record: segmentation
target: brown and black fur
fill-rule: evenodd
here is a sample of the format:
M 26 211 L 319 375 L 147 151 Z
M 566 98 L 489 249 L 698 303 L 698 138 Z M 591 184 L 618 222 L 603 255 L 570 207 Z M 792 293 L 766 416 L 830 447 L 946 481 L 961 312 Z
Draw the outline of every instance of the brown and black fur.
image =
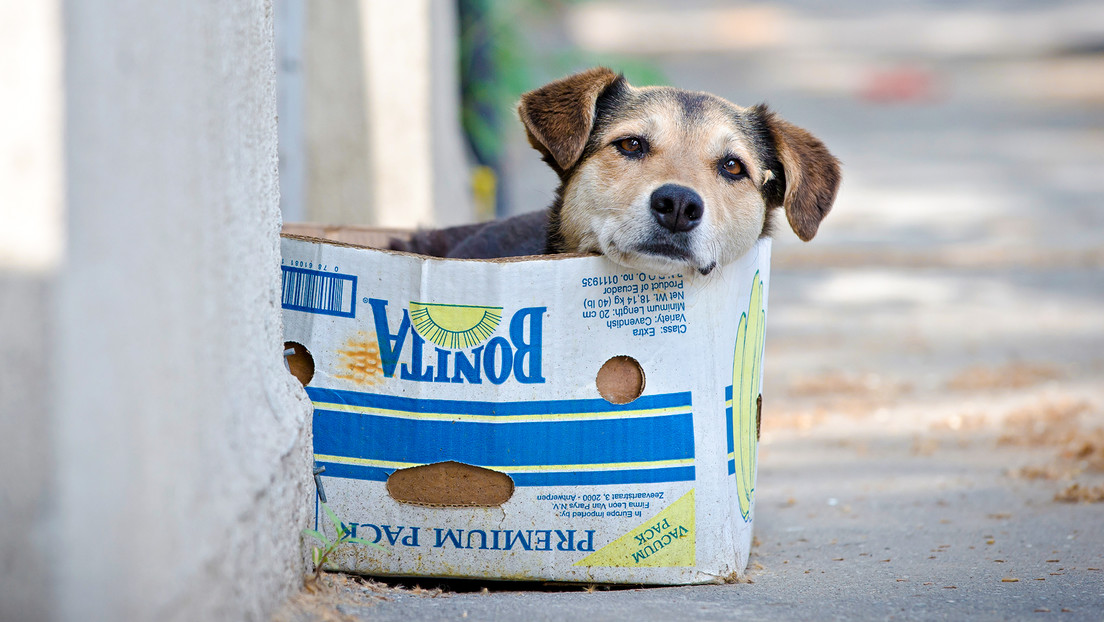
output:
M 782 207 L 793 230 L 804 240 L 811 240 L 833 203 L 840 180 L 839 164 L 822 143 L 809 133 L 781 119 L 763 105 L 741 108 L 710 94 L 665 87 L 632 88 L 622 76 L 604 68 L 595 68 L 546 85 L 523 96 L 517 110 L 531 144 L 560 178 L 555 200 L 549 209 L 491 223 L 418 233 L 410 242 L 395 242 L 396 249 L 450 257 L 503 257 L 545 253 L 602 252 L 623 266 L 661 270 L 691 267 L 703 274 L 744 254 L 759 237 L 770 235 L 773 208 Z M 664 215 L 656 197 L 662 193 L 686 202 L 688 217 Z M 642 153 L 624 151 L 625 146 L 641 145 Z

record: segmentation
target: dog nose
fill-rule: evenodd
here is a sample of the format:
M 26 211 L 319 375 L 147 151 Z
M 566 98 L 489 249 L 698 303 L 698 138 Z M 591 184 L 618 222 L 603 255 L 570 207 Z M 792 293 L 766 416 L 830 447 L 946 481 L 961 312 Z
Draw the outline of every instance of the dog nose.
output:
M 700 223 L 704 211 L 703 200 L 697 192 L 687 187 L 675 184 L 665 184 L 654 191 L 651 196 L 651 207 L 654 217 L 660 225 L 674 233 L 690 231 Z

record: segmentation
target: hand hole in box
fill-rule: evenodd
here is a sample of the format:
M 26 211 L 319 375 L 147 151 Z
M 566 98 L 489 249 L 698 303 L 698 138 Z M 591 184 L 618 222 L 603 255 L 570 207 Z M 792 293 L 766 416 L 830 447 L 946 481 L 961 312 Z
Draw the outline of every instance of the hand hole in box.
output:
M 604 399 L 615 404 L 626 404 L 636 399 L 643 393 L 645 386 L 645 374 L 637 360 L 629 356 L 621 355 L 612 358 L 605 362 L 598 372 L 596 379 L 596 384 L 599 392 Z
M 315 366 L 313 357 L 306 347 L 299 343 L 290 341 L 284 343 L 284 352 L 285 364 L 289 372 L 294 376 L 305 386 L 310 382 L 313 377 L 315 370 Z
M 446 461 L 397 470 L 388 477 L 386 487 L 389 495 L 398 502 L 420 505 L 460 507 L 493 507 L 500 506 L 511 498 L 514 491 L 513 479 L 504 473 L 481 467 L 453 461 Z

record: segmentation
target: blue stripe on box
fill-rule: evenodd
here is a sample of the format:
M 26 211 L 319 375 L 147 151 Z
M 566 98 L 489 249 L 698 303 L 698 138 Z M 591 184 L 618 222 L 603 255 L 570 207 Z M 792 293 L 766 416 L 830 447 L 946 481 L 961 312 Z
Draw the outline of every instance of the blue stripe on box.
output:
M 626 405 L 616 405 L 600 399 L 501 402 L 422 399 L 311 387 L 305 387 L 310 399 L 317 404 L 340 404 L 419 413 L 464 414 L 491 416 L 499 415 L 506 416 L 574 413 L 578 412 L 605 413 L 627 412 L 663 408 L 686 407 L 688 411 L 691 404 L 691 394 L 687 392 L 643 396 Z
M 314 449 L 316 454 L 402 463 L 424 464 L 450 460 L 490 467 L 627 463 L 694 458 L 692 414 L 626 419 L 508 423 L 458 422 L 411 419 L 322 410 L 316 410 L 314 418 Z
M 598 485 L 641 483 L 662 483 L 695 480 L 695 470 L 693 466 L 669 468 L 601 471 L 542 472 L 515 472 L 505 471 L 513 480 L 516 486 L 553 486 Z M 345 464 L 318 460 L 317 465 L 326 467 L 323 476 L 342 478 L 384 482 L 395 469 Z
M 734 441 L 734 431 L 733 408 L 731 403 L 727 403 L 732 400 L 732 386 L 730 385 L 725 388 L 726 409 L 726 418 L 725 416 L 727 431 L 727 454 L 733 454 L 735 450 Z M 731 475 L 734 471 L 730 471 Z
M 515 485 L 520 486 L 600 485 L 607 484 L 656 483 L 691 481 L 695 480 L 695 468 L 691 466 L 673 468 L 602 471 L 588 471 L 529 473 L 512 473 L 505 471 L 514 479 Z
M 602 400 L 572 400 L 525 402 L 466 402 L 450 400 L 425 400 L 307 387 L 308 393 L 316 403 L 314 418 L 314 450 L 319 464 L 326 467 L 326 476 L 381 481 L 397 468 L 452 460 L 507 472 L 519 486 L 645 483 L 694 480 L 695 476 L 693 420 L 688 392 L 643 397 L 621 407 Z M 526 415 L 524 420 L 508 419 L 496 422 L 494 415 Z M 484 415 L 483 420 L 464 419 L 470 413 Z M 443 413 L 456 413 L 456 420 L 441 419 Z M 339 405 L 349 405 L 353 410 L 329 410 Z M 418 413 L 433 413 L 436 417 L 420 417 Z
M 325 467 L 325 471 L 321 475 L 328 477 L 332 477 L 376 481 L 386 481 L 388 477 L 395 469 L 346 464 L 324 461 L 316 461 L 315 465 Z
M 734 432 L 733 409 L 730 407 L 726 407 L 727 446 L 727 454 L 733 454 L 735 450 L 734 439 Z

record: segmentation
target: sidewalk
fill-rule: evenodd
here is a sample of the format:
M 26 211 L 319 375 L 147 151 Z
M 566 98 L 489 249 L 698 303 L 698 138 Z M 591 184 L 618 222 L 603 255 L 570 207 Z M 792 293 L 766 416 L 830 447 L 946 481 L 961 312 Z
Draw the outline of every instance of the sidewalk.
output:
M 750 616 L 765 620 L 880 619 L 937 620 L 1005 620 L 1055 614 L 1066 620 L 1099 620 L 1104 605 L 1104 504 L 1057 501 L 1055 497 L 1077 499 L 1074 481 L 1085 489 L 1104 485 L 1104 391 L 1100 342 L 1087 343 L 1080 315 L 1104 318 L 1104 278 L 1099 271 L 1035 271 L 1022 293 L 1032 293 L 1031 285 L 1062 283 L 1052 294 L 1085 298 L 1066 315 L 1054 310 L 1040 314 L 1044 326 L 1065 326 L 1065 333 L 1044 338 L 1037 328 L 1000 318 L 1015 274 L 987 274 L 999 287 L 967 286 L 968 304 L 880 301 L 852 302 L 845 298 L 809 303 L 808 298 L 853 269 L 779 270 L 774 276 L 756 515 L 756 544 L 749 567 L 750 584 L 585 592 L 583 587 L 558 593 L 510 589 L 485 593 L 435 593 L 375 588 L 345 597 L 336 609 L 360 620 L 716 620 Z M 932 340 L 926 329 L 940 323 L 975 336 L 955 347 L 956 336 L 932 331 L 948 343 Z M 963 277 L 956 271 L 922 269 L 932 283 Z M 1040 340 L 1039 358 L 1020 346 Z M 903 288 L 922 300 L 923 288 Z

